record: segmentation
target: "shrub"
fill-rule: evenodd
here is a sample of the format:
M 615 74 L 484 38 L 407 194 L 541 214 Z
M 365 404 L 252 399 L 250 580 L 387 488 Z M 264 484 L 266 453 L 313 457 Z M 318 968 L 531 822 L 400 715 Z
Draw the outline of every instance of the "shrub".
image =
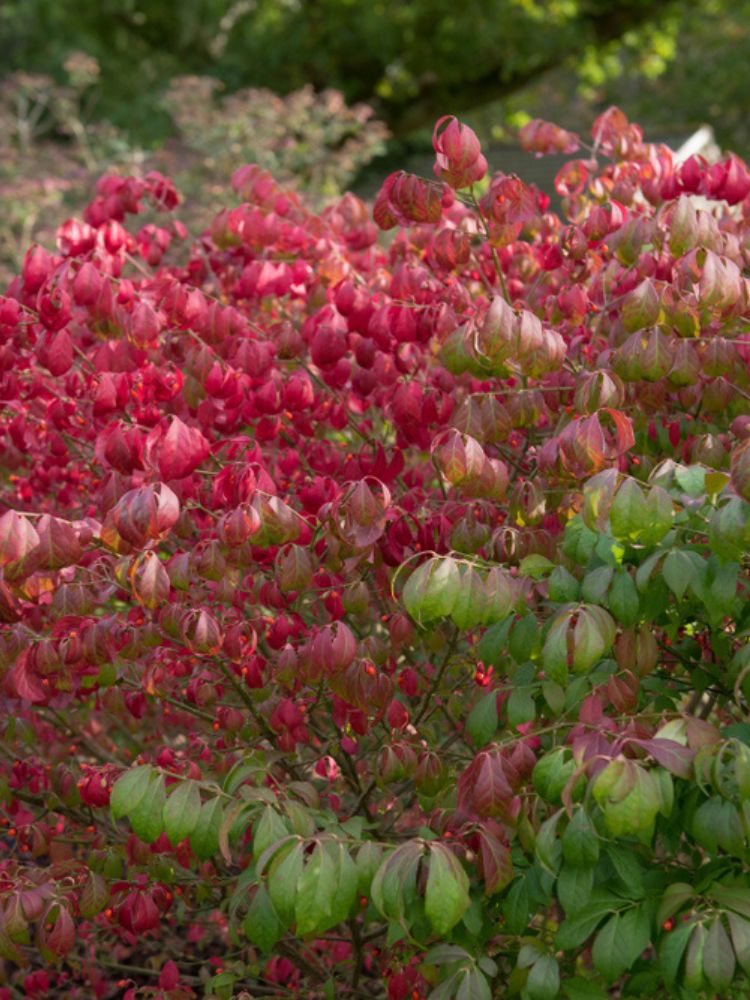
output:
M 215 99 L 222 86 L 220 81 L 208 76 L 180 76 L 171 80 L 163 101 L 177 127 L 182 142 L 194 156 L 193 177 L 186 178 L 193 189 L 224 178 L 240 163 L 251 161 L 272 173 L 277 181 L 307 191 L 311 197 L 338 196 L 352 183 L 359 171 L 384 150 L 388 132 L 369 106 L 362 104 L 347 106 L 341 93 L 330 89 L 317 94 L 310 85 L 282 97 L 265 88 L 246 88 Z
M 678 165 L 613 108 L 594 123 L 592 147 L 544 122 L 527 125 L 521 141 L 538 152 L 586 150 L 557 175 L 564 217 L 551 213 L 546 195 L 487 166 L 472 130 L 449 118 L 435 129 L 436 179 L 390 176 L 373 207 L 379 226 L 403 226 L 384 250 L 364 204 L 349 194 L 316 216 L 257 166 L 241 167 L 231 180 L 240 203 L 221 212 L 202 239 L 190 242 L 177 216 L 178 195 L 165 177 L 103 178 L 83 218 L 60 227 L 56 253 L 32 246 L 0 305 L 3 488 L 0 497 L 3 860 L 0 994 L 151 997 L 314 996 L 467 998 L 746 995 L 750 970 L 748 569 L 750 494 L 747 238 L 750 173 L 737 158 Z M 147 204 L 166 213 L 161 225 L 136 223 Z

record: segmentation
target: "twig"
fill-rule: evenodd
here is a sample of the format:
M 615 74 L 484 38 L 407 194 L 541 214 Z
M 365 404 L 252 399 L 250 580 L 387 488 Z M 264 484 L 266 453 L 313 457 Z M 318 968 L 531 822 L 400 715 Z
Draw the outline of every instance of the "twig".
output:
M 458 635 L 458 629 L 454 627 L 453 633 L 441 665 L 436 673 L 428 690 L 423 697 L 422 702 L 413 721 L 413 725 L 417 725 L 426 713 L 428 707 L 438 688 L 450 660 L 456 648 Z

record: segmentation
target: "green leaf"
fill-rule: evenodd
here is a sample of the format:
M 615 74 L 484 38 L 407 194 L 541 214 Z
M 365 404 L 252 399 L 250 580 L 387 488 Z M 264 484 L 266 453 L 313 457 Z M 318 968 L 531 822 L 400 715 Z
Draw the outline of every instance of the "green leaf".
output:
M 169 794 L 163 812 L 164 827 L 171 844 L 175 846 L 187 838 L 192 832 L 197 824 L 201 807 L 200 791 L 197 782 L 187 779 L 179 782 Z
M 596 968 L 608 982 L 614 981 L 633 964 L 650 943 L 650 928 L 647 913 L 642 909 L 638 908 L 629 910 L 623 914 L 614 914 L 596 935 L 592 950 L 592 958 Z
M 322 844 L 318 842 L 308 857 L 298 881 L 295 905 L 295 916 L 297 933 L 303 937 L 325 927 L 333 907 L 333 900 L 338 887 L 336 879 L 336 866 Z
M 633 478 L 626 478 L 622 483 L 615 497 L 610 510 L 610 524 L 612 532 L 615 538 L 627 541 L 636 541 L 641 531 L 647 524 L 647 509 L 646 500 L 639 484 Z
M 510 621 L 509 617 L 516 601 L 515 584 L 509 572 L 495 565 L 487 574 L 482 583 L 483 592 L 482 597 L 484 610 L 481 622 L 486 625 Z
M 614 570 L 612 566 L 607 565 L 598 567 L 585 575 L 581 585 L 581 595 L 584 601 L 595 604 L 604 604 L 613 578 Z
M 721 847 L 732 854 L 740 854 L 744 848 L 744 835 L 740 819 L 736 808 L 732 803 L 717 796 L 713 796 L 699 806 L 693 817 L 692 832 L 695 839 L 700 845 L 713 854 Z
M 750 920 L 750 889 L 732 886 L 724 886 L 720 884 L 712 885 L 709 893 L 712 898 L 723 907 L 737 913 Z
M 460 630 L 465 631 L 473 629 L 486 619 L 487 602 L 483 580 L 479 574 L 471 565 L 459 564 L 460 583 L 450 615 L 453 622 Z
M 508 660 L 508 637 L 513 621 L 512 617 L 500 622 L 496 623 L 488 627 L 481 638 L 477 651 L 479 660 L 486 665 L 490 665 L 498 669 Z
M 664 579 L 671 590 L 679 600 L 681 600 L 692 581 L 695 574 L 694 564 L 688 555 L 680 549 L 672 549 L 664 560 L 662 571 Z
M 564 909 L 567 916 L 574 916 L 584 910 L 590 898 L 594 881 L 594 868 L 585 868 L 569 865 L 563 865 L 557 880 L 557 896 Z
M 714 500 L 724 489 L 730 481 L 730 475 L 723 471 L 705 469 L 705 491 L 708 496 Z
M 282 935 L 284 929 L 274 908 L 265 887 L 261 884 L 256 891 L 245 918 L 243 926 L 246 935 L 250 941 L 265 953 L 270 953 Z
M 557 827 L 564 814 L 564 810 L 558 810 L 541 825 L 537 834 L 534 847 L 536 856 L 543 868 L 552 875 L 556 875 L 560 867 L 562 850 L 560 841 L 557 837 Z
M 246 905 L 248 901 L 250 889 L 260 884 L 256 864 L 252 860 L 236 879 L 228 903 L 228 914 L 231 920 L 235 919 L 238 910 Z
M 646 559 L 641 564 L 636 571 L 635 580 L 637 588 L 643 594 L 647 589 L 653 573 L 662 557 L 663 553 L 659 551 L 654 553 Z
M 619 623 L 627 627 L 634 625 L 639 619 L 640 603 L 638 593 L 633 577 L 628 572 L 621 570 L 616 573 L 610 588 L 608 598 L 608 605 L 610 610 Z
M 661 784 L 654 774 L 633 761 L 615 758 L 595 777 L 592 789 L 595 798 L 603 810 L 607 830 L 614 836 L 636 835 L 647 841 L 652 834 L 655 818 L 662 804 Z
M 739 498 L 733 497 L 723 506 L 712 511 L 710 515 L 708 528 L 709 544 L 713 553 L 720 558 L 726 560 L 734 560 L 741 559 L 748 550 L 748 541 L 747 534 L 749 506 Z
M 342 922 L 347 919 L 357 897 L 359 874 L 358 869 L 344 843 L 328 841 L 325 846 L 334 864 L 335 870 L 335 881 L 337 888 L 332 904 L 329 922 L 326 930 Z
M 473 707 L 467 718 L 466 727 L 474 745 L 480 748 L 489 742 L 496 732 L 498 725 L 497 700 L 497 693 L 493 691 L 483 696 Z
M 566 525 L 563 540 L 563 551 L 565 555 L 578 565 L 585 566 L 591 558 L 597 542 L 598 535 L 584 524 L 580 514 L 576 514 Z
M 222 783 L 222 787 L 224 791 L 233 796 L 240 786 L 249 778 L 263 772 L 263 766 L 258 760 L 250 759 L 243 757 L 234 764 L 227 773 Z
M 626 549 L 622 542 L 617 540 L 610 534 L 603 534 L 599 536 L 595 549 L 594 554 L 605 566 L 615 569 L 619 567 L 622 563 Z
M 628 890 L 629 898 L 634 899 L 642 897 L 644 893 L 643 882 L 643 870 L 637 859 L 637 855 L 632 848 L 624 847 L 614 844 L 608 844 L 606 851 L 607 856 L 612 864 L 619 879 Z
M 559 950 L 570 951 L 579 948 L 591 935 L 604 918 L 605 912 L 591 912 L 588 908 L 584 912 L 564 920 L 559 926 L 555 936 L 555 945 Z
M 403 601 L 411 616 L 418 622 L 429 621 L 450 615 L 458 597 L 461 584 L 461 579 L 457 563 L 451 556 L 435 557 L 423 564 L 409 577 L 402 594 Z
M 608 995 L 600 986 L 593 982 L 579 977 L 575 977 L 563 983 L 563 992 L 569 1000 L 608 1000 Z
M 275 808 L 269 805 L 264 808 L 260 818 L 254 826 L 253 833 L 253 856 L 258 859 L 264 851 L 272 844 L 280 840 L 289 834 L 290 830 Z
M 596 864 L 600 852 L 599 837 L 590 818 L 583 808 L 579 808 L 574 813 L 561 838 L 563 855 L 567 864 L 583 867 L 591 867 Z
M 625 330 L 630 333 L 652 327 L 656 324 L 660 311 L 660 304 L 659 295 L 651 279 L 645 277 L 637 286 L 629 291 L 622 298 L 620 320 Z
M 581 606 L 573 632 L 573 668 L 576 673 L 583 673 L 589 670 L 598 662 L 611 646 L 614 640 L 616 631 L 614 623 L 608 612 L 597 606 Z
M 206 985 L 207 991 L 207 995 L 218 1000 L 232 1000 L 235 994 L 234 987 L 238 978 L 236 974 L 227 972 L 223 972 L 211 978 Z
M 737 584 L 739 565 L 735 562 L 730 562 L 723 565 L 716 565 L 717 560 L 711 560 L 711 569 L 715 572 L 709 589 L 710 598 L 718 613 L 722 615 L 730 613 L 737 594 Z
M 548 581 L 548 594 L 550 600 L 561 604 L 568 603 L 572 603 L 578 600 L 580 589 L 579 583 L 573 575 L 566 569 L 562 566 L 557 566 L 550 575 Z
M 455 1000 L 491 1000 L 492 994 L 489 983 L 483 974 L 473 965 L 463 969 L 462 972 L 463 977 L 455 994 Z
M 684 980 L 685 986 L 691 989 L 700 990 L 704 987 L 703 956 L 708 932 L 703 924 L 696 924 L 687 947 L 684 971 Z
M 522 877 L 513 883 L 503 903 L 502 908 L 508 930 L 512 934 L 520 934 L 527 926 L 530 914 L 530 905 L 528 883 L 527 879 Z
M 721 995 L 727 990 L 734 977 L 736 963 L 735 956 L 729 936 L 722 923 L 721 917 L 717 917 L 711 924 L 708 931 L 703 954 L 703 972 L 712 988 Z
M 738 962 L 746 975 L 750 974 L 750 921 L 730 911 L 727 915 L 733 948 Z
M 128 818 L 135 834 L 146 843 L 153 843 L 160 835 L 164 829 L 163 820 L 163 814 L 166 798 L 164 776 L 152 769 L 145 793 L 135 807 L 128 810 Z
M 687 902 L 694 896 L 695 892 L 694 888 L 687 883 L 680 882 L 676 882 L 669 885 L 664 891 L 656 916 L 656 920 L 657 924 L 662 924 L 677 913 L 683 906 Z
M 512 623 L 508 644 L 508 649 L 515 662 L 521 664 L 535 658 L 540 646 L 540 627 L 535 614 L 528 614 Z
M 533 689 L 524 686 L 513 689 L 507 703 L 507 712 L 509 725 L 514 728 L 521 724 L 531 721 L 536 717 L 536 706 L 533 694 Z
M 576 766 L 569 748 L 560 747 L 546 753 L 543 757 L 539 758 L 532 772 L 532 782 L 536 790 L 545 801 L 556 804 L 560 802 L 560 796 L 567 783 L 574 773 Z
M 546 703 L 554 715 L 560 715 L 565 707 L 565 689 L 558 684 L 551 681 L 544 681 L 541 687 L 542 693 Z
M 644 545 L 654 545 L 662 541 L 672 527 L 674 516 L 674 505 L 672 499 L 666 491 L 658 486 L 651 486 L 646 501 L 646 521 L 639 533 L 638 541 Z
M 434 988 L 429 995 L 429 1000 L 454 1000 L 458 986 L 462 977 L 463 969 L 459 969 L 451 974 Z
M 291 826 L 292 832 L 296 833 L 303 837 L 308 838 L 312 837 L 315 833 L 316 829 L 315 822 L 308 807 L 287 798 L 284 804 L 284 808 L 289 818 Z M 289 784 L 287 788 L 292 787 Z
M 482 932 L 484 920 L 484 911 L 482 906 L 478 899 L 472 899 L 462 918 L 463 925 L 474 938 L 478 937 Z
M 542 656 L 542 661 L 547 678 L 563 686 L 567 683 L 568 674 L 569 644 L 573 638 L 569 636 L 569 629 L 571 618 L 571 610 L 565 609 L 557 614 L 550 624 L 545 640 Z
M 670 989 L 675 983 L 682 958 L 689 939 L 694 927 L 692 922 L 679 925 L 672 931 L 663 936 L 659 950 L 659 964 L 666 984 Z
M 415 898 L 417 867 L 423 852 L 422 845 L 416 841 L 407 841 L 390 854 L 383 860 L 372 881 L 371 892 L 373 903 L 382 914 L 390 919 L 400 921 Z
M 434 842 L 430 845 L 430 856 L 429 871 L 425 895 L 425 912 L 436 934 L 445 935 L 460 921 L 470 902 L 468 876 L 456 856 L 442 843 Z
M 697 498 L 704 494 L 706 490 L 706 470 L 701 466 L 697 465 L 689 466 L 677 465 L 675 468 L 675 478 L 683 491 L 693 498 Z
M 268 871 L 268 891 L 270 899 L 283 925 L 287 927 L 294 920 L 298 881 L 302 872 L 304 857 L 304 845 L 302 841 L 298 841 L 288 850 L 278 853 L 272 861 Z
M 421 620 L 425 596 L 426 587 L 434 560 L 430 559 L 418 567 L 409 576 L 402 590 L 401 599 L 409 614 L 417 621 Z
M 592 531 L 605 531 L 609 511 L 618 483 L 619 475 L 616 469 L 610 468 L 594 475 L 585 482 L 583 490 L 583 508 L 581 516 L 587 527 Z
M 194 828 L 190 835 L 190 846 L 200 860 L 205 861 L 216 855 L 219 849 L 219 833 L 223 820 L 223 807 L 220 798 L 214 798 L 203 803 Z
M 558 995 L 560 984 L 560 977 L 559 966 L 553 955 L 545 955 L 531 967 L 525 989 L 526 994 L 530 1000 L 551 1000 Z
M 497 963 L 485 955 L 484 955 L 477 959 L 477 966 L 488 976 L 493 977 L 498 974 L 498 968 Z
M 110 808 L 114 820 L 118 820 L 137 807 L 147 792 L 154 769 L 151 765 L 142 765 L 127 771 L 119 777 L 112 787 L 110 802 Z
M 523 576 L 528 576 L 535 580 L 541 579 L 550 573 L 555 565 L 551 560 L 540 554 L 532 553 L 524 558 L 519 565 L 519 574 Z
M 464 948 L 457 945 L 444 943 L 438 945 L 431 949 L 424 957 L 425 964 L 430 965 L 440 965 L 451 964 L 456 962 L 471 961 L 471 955 Z
M 369 896 L 373 879 L 382 862 L 383 849 L 379 844 L 373 841 L 367 841 L 362 844 L 357 853 L 356 866 L 358 877 L 357 891 L 364 895 Z

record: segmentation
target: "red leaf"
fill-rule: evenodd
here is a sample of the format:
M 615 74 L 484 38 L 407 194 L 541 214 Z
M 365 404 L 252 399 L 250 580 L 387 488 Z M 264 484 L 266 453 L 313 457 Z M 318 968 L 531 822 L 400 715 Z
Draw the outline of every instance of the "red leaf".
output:
M 178 968 L 174 961 L 170 960 L 164 964 L 161 970 L 158 983 L 161 990 L 174 990 L 179 984 L 180 978 Z
M 478 834 L 479 838 L 479 852 L 478 856 L 480 873 L 485 883 L 485 895 L 491 895 L 503 889 L 512 881 L 514 874 L 510 849 L 507 845 L 502 843 L 491 833 L 484 829 L 480 829 Z
M 164 564 L 153 551 L 147 551 L 137 558 L 130 572 L 134 596 L 145 607 L 153 610 L 168 600 L 170 589 L 170 579 Z
M 154 452 L 160 473 L 164 480 L 181 479 L 193 473 L 209 454 L 209 443 L 197 428 L 186 426 L 179 417 L 174 417 L 166 433 L 158 439 L 149 435 L 149 453 Z
M 36 554 L 39 569 L 52 570 L 57 570 L 77 563 L 83 554 L 83 550 L 78 535 L 70 522 L 44 514 L 39 520 L 37 527 L 39 538 L 39 546 Z
M 18 697 L 32 703 L 38 703 L 46 700 L 47 695 L 41 682 L 32 669 L 29 660 L 27 651 L 23 651 L 18 657 L 10 672 L 9 676 Z
M 459 802 L 472 811 L 483 817 L 502 816 L 506 813 L 507 807 L 513 796 L 513 791 L 504 770 L 504 761 L 496 751 L 481 751 L 459 778 L 458 787 Z
M 0 517 L 0 562 L 5 565 L 17 562 L 30 554 L 39 544 L 39 535 L 29 520 L 22 515 L 10 509 Z
M 692 762 L 696 752 L 675 741 L 663 738 L 655 738 L 646 740 L 636 739 L 628 740 L 632 744 L 641 747 L 660 764 L 672 773 L 684 779 L 689 779 L 693 774 Z
M 69 371 L 73 362 L 73 343 L 69 332 L 66 328 L 54 333 L 47 333 L 39 348 L 39 363 L 54 376 L 60 376 Z

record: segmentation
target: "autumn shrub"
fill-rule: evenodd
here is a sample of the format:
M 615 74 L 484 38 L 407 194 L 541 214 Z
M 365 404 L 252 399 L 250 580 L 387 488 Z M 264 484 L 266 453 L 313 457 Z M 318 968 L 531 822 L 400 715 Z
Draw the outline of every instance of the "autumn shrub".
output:
M 164 176 L 102 178 L 83 218 L 62 225 L 54 252 L 34 245 L 0 303 L 1 460 L 0 597 L 1 997 L 333 997 L 446 1000 L 746 996 L 750 985 L 750 645 L 749 169 L 736 158 L 678 163 L 613 108 L 594 122 L 591 144 L 546 122 L 531 122 L 520 138 L 534 152 L 579 154 L 556 177 L 564 215 L 551 214 L 546 195 L 502 172 L 490 175 L 474 132 L 451 117 L 437 123 L 435 178 L 388 177 L 371 212 L 349 194 L 318 214 L 255 165 L 234 172 L 233 199 L 198 241 L 187 236 L 175 187 Z M 398 230 L 382 247 L 375 226 Z M 138 221 L 146 209 L 163 213 L 157 223 Z
M 69 216 L 83 211 L 96 180 L 104 172 L 142 177 L 155 169 L 172 177 L 185 198 L 180 217 L 191 233 L 200 233 L 226 201 L 226 181 L 236 168 L 249 160 L 272 172 L 276 181 L 306 193 L 312 208 L 346 191 L 363 167 L 384 151 L 388 131 L 367 104 L 348 105 L 339 91 L 304 87 L 282 97 L 265 88 L 251 88 L 221 95 L 221 82 L 209 76 L 178 76 L 171 80 L 160 101 L 173 122 L 175 134 L 149 149 L 141 149 L 126 133 L 96 115 L 96 84 L 101 70 L 96 60 L 78 51 L 66 59 L 66 83 L 59 83 L 44 74 L 14 73 L 0 80 L 0 284 L 5 285 L 17 271 L 31 242 L 53 243 L 57 227 Z

